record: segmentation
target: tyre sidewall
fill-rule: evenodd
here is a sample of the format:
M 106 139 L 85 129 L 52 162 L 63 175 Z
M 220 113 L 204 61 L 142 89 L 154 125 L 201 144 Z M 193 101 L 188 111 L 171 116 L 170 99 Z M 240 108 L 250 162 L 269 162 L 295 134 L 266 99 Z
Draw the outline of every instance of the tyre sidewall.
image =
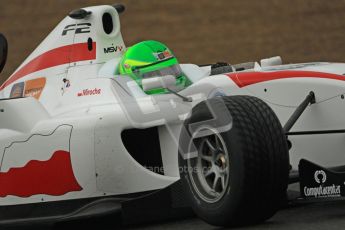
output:
M 194 188 L 190 177 L 189 176 L 188 172 L 181 172 L 181 179 L 184 186 L 190 190 L 187 194 L 189 194 L 191 203 L 193 209 L 200 218 L 206 219 L 209 223 L 211 219 L 214 225 L 222 225 L 222 220 L 224 220 L 224 215 L 226 215 L 226 220 L 231 222 L 230 217 L 236 217 L 236 213 L 233 213 L 233 210 L 237 210 L 237 207 L 241 204 L 242 198 L 241 192 L 244 187 L 243 182 L 243 156 L 239 138 L 236 130 L 236 126 L 234 126 L 228 131 L 220 134 L 223 139 L 228 151 L 230 165 L 228 181 L 228 185 L 226 191 L 221 199 L 214 203 L 209 203 L 200 198 Z M 188 169 L 188 160 L 184 160 L 179 153 L 179 165 L 184 169 Z M 194 116 L 198 116 L 198 112 L 192 115 Z M 235 164 L 231 164 L 231 162 L 236 162 Z M 182 137 L 186 139 L 190 137 Z

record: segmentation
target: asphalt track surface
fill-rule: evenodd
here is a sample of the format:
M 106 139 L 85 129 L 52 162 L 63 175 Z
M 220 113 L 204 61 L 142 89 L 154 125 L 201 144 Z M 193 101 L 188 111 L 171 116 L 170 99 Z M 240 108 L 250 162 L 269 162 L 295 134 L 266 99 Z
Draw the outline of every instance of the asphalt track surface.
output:
M 345 201 L 338 201 L 336 202 L 328 202 L 309 204 L 307 205 L 290 207 L 277 213 L 275 216 L 268 221 L 262 224 L 248 227 L 236 228 L 241 230 L 252 229 L 277 229 L 281 230 L 286 229 L 294 229 L 305 230 L 314 229 L 312 230 L 321 229 L 336 229 L 340 230 L 345 228 Z M 175 229 L 186 230 L 190 229 L 207 230 L 227 229 L 211 226 L 198 219 L 194 219 L 189 219 L 176 222 L 171 222 L 126 228 L 123 229 L 148 229 L 152 230 L 159 229 Z M 111 229 L 106 227 L 103 229 Z
M 315 230 L 320 229 L 345 229 L 345 200 L 340 201 L 331 201 L 298 205 L 292 205 L 287 208 L 280 211 L 272 218 L 264 223 L 259 225 L 237 228 L 242 230 L 253 229 L 276 229 L 280 230 L 287 229 L 293 229 L 306 230 L 311 229 Z M 38 226 L 15 228 L 8 228 L 11 229 L 26 229 L 39 230 L 44 229 L 51 230 L 74 229 L 86 229 L 109 230 L 119 229 L 130 230 L 137 230 L 141 229 L 150 230 L 158 230 L 162 229 L 169 230 L 177 229 L 182 230 L 190 230 L 194 229 L 201 230 L 214 230 L 227 229 L 211 226 L 196 218 L 191 218 L 187 219 L 141 225 L 129 226 L 122 226 L 118 217 L 112 216 L 108 216 L 108 217 L 77 222 L 60 224 L 56 226 Z

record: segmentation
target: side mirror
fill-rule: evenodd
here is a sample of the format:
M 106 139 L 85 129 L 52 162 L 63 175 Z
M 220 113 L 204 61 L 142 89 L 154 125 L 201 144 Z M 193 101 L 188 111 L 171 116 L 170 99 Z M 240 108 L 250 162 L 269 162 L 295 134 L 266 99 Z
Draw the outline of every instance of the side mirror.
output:
M 0 33 L 0 73 L 1 73 L 6 63 L 7 59 L 8 49 L 8 45 L 7 40 L 4 35 Z
M 176 87 L 176 80 L 175 76 L 169 75 L 165 75 L 167 76 L 160 77 L 156 77 L 145 79 L 142 80 L 142 86 L 144 91 L 146 91 L 154 89 L 164 88 L 170 92 L 181 98 L 182 98 L 183 101 L 187 102 L 191 102 L 194 100 L 190 97 L 187 97 L 180 94 L 174 90 Z
M 142 86 L 144 91 L 152 90 L 153 89 L 166 88 L 175 87 L 176 82 L 176 78 L 175 77 L 171 75 L 167 75 L 167 76 L 160 77 L 156 77 L 145 79 L 142 80 Z

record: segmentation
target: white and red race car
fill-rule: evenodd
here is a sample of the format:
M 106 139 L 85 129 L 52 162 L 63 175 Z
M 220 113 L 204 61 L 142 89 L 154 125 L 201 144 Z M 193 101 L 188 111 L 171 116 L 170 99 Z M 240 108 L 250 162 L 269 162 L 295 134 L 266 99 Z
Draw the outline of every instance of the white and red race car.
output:
M 269 218 L 287 202 L 287 185 L 300 182 L 300 198 L 331 198 L 343 196 L 345 192 L 343 171 L 345 163 L 345 120 L 343 116 L 345 112 L 345 64 L 331 63 L 312 63 L 283 65 L 279 57 L 260 60 L 260 64 L 256 62 L 231 65 L 224 63 L 202 66 L 191 64 L 181 64 L 182 70 L 193 84 L 180 91 L 159 95 L 147 95 L 137 83 L 127 76 L 115 75 L 118 63 L 126 48 L 121 35 L 119 15 L 124 9 L 123 5 L 89 7 L 72 11 L 46 38 L 38 47 L 1 86 L 0 115 L 0 224 L 21 224 L 37 222 L 48 222 L 53 223 L 113 213 L 122 213 L 124 222 L 136 222 L 171 218 L 191 214 L 190 210 L 210 224 L 222 226 L 232 226 L 258 223 Z M 143 88 L 169 87 L 171 76 L 143 80 Z M 5 66 L 7 51 L 7 39 L 0 35 L 0 67 Z

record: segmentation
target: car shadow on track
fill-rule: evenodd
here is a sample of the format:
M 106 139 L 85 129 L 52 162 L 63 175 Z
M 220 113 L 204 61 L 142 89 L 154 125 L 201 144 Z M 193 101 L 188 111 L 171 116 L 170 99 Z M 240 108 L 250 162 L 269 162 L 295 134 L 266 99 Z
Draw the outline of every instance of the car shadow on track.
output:
M 338 201 L 326 201 L 318 203 L 313 203 L 293 205 L 288 206 L 287 208 L 280 211 L 273 217 L 264 223 L 257 225 L 242 227 L 237 229 L 283 229 L 281 230 L 296 229 L 343 229 L 345 225 L 345 200 L 340 200 Z M 158 230 L 163 229 L 168 230 L 177 229 L 190 230 L 194 229 L 203 230 L 215 230 L 228 229 L 211 226 L 199 219 L 194 218 L 164 222 L 130 226 L 121 226 L 121 219 L 117 219 L 113 217 L 111 218 L 106 218 L 93 221 L 78 223 L 73 223 L 73 227 L 91 227 L 91 228 L 108 230 L 113 229 L 135 230 L 142 229 Z M 61 230 L 72 226 L 67 224 L 67 225 L 54 228 L 56 230 Z
M 274 217 L 262 224 L 237 228 L 231 228 L 234 229 L 248 230 L 273 229 L 289 230 L 292 229 L 304 230 L 313 229 L 343 229 L 345 225 L 345 200 L 340 200 L 338 201 L 327 201 L 316 203 L 312 203 L 296 205 L 291 205 L 277 213 Z M 177 229 L 190 230 L 194 229 L 203 230 L 222 230 L 228 228 L 222 228 L 209 225 L 197 218 L 182 219 L 178 220 L 164 222 L 127 226 L 123 226 L 121 223 L 121 217 L 117 216 L 108 216 L 105 217 L 65 223 L 61 223 L 54 226 L 34 226 L 6 228 L 7 229 L 24 230 L 62 230 L 70 228 L 84 228 L 102 230 L 112 230 L 116 229 L 133 230 L 145 229 L 149 230 L 158 230 L 163 229 L 168 230 Z

